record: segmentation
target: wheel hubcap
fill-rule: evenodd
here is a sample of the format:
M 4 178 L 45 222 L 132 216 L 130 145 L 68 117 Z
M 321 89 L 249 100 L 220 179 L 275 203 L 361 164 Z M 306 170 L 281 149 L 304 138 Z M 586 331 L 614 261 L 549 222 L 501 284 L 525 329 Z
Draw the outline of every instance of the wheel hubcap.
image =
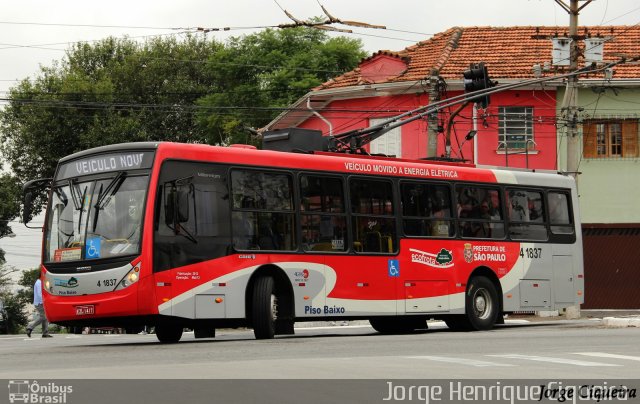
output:
M 492 310 L 492 301 L 488 292 L 486 289 L 480 289 L 476 291 L 474 298 L 474 309 L 478 318 L 484 319 L 488 318 Z

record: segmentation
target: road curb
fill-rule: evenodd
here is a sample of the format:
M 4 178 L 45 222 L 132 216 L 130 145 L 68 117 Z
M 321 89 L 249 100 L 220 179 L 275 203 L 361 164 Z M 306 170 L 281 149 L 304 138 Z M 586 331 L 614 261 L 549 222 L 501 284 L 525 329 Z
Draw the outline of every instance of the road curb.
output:
M 625 318 L 609 317 L 604 317 L 603 320 L 603 325 L 608 328 L 619 328 L 636 327 L 640 327 L 640 317 Z

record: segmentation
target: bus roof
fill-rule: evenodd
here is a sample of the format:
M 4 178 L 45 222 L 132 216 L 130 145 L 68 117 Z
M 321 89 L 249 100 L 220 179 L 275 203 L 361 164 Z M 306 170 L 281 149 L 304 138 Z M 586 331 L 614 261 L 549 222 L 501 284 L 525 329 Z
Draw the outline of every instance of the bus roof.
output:
M 157 150 L 157 158 L 166 159 L 183 159 L 195 161 L 208 161 L 246 166 L 266 166 L 271 168 L 292 169 L 354 174 L 387 176 L 408 178 L 467 181 L 477 181 L 481 182 L 566 187 L 573 187 L 575 182 L 572 177 L 551 171 L 540 171 L 479 166 L 468 163 L 432 160 L 412 160 L 399 158 L 324 152 L 317 152 L 310 154 L 257 149 L 242 147 L 226 147 L 197 144 L 166 142 L 133 142 L 98 147 L 72 154 L 60 160 L 61 163 L 96 154 L 113 152 Z

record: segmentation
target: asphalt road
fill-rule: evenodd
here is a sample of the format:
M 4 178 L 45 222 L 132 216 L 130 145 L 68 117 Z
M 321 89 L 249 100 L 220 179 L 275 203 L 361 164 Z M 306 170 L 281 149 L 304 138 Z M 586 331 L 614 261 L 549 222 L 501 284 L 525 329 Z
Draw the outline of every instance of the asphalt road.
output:
M 159 344 L 154 335 L 73 335 L 59 334 L 49 339 L 42 339 L 35 333 L 31 339 L 23 336 L 0 336 L 0 379 L 40 378 L 53 379 L 363 379 L 436 379 L 459 378 L 467 379 L 502 378 L 534 379 L 539 378 L 609 379 L 636 378 L 640 375 L 640 328 L 612 329 L 603 328 L 598 320 L 580 320 L 511 324 L 486 332 L 463 333 L 450 331 L 442 325 L 432 325 L 429 331 L 408 335 L 379 335 L 369 326 L 343 326 L 296 329 L 296 335 L 256 341 L 251 330 L 219 330 L 216 339 L 194 339 L 193 333 L 185 333 L 180 343 L 171 345 Z

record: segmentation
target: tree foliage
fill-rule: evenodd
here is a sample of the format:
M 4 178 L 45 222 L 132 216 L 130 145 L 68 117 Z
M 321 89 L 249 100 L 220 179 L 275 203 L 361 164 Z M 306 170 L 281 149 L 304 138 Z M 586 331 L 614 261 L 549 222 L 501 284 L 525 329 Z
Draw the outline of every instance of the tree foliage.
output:
M 2 174 L 0 177 L 0 238 L 4 237 L 12 233 L 12 230 L 8 223 L 19 215 L 20 209 L 19 197 L 20 193 L 20 187 L 16 178 L 8 174 Z M 0 249 L 0 267 L 5 261 L 4 251 Z
M 175 38 L 155 39 L 141 45 L 130 40 L 109 38 L 94 44 L 78 43 L 68 50 L 65 58 L 50 67 L 43 67 L 37 78 L 24 80 L 10 91 L 10 101 L 0 116 L 0 126 L 4 157 L 19 180 L 52 177 L 57 159 L 75 152 L 93 147 L 121 142 L 170 140 L 179 141 L 199 140 L 203 137 L 194 123 L 193 110 L 187 108 L 207 92 L 211 83 L 203 62 L 222 45 L 218 43 L 191 38 L 178 42 Z
M 268 30 L 255 34 L 232 39 L 226 44 L 200 37 L 189 36 L 181 40 L 161 37 L 140 43 L 127 39 L 110 38 L 94 43 L 81 43 L 74 45 L 66 52 L 66 56 L 49 67 L 43 67 L 34 78 L 24 79 L 10 91 L 8 104 L 0 114 L 0 137 L 2 156 L 20 182 L 53 176 L 56 163 L 61 157 L 96 146 L 133 141 L 171 141 L 222 144 L 247 141 L 247 132 L 242 128 L 264 126 L 280 112 L 277 108 L 283 108 L 318 84 L 354 67 L 364 54 L 359 40 L 329 37 L 323 32 L 306 27 L 282 30 Z
M 348 39 L 343 37 L 329 38 L 325 32 L 307 28 L 266 30 L 256 34 L 239 38 L 232 38 L 226 46 L 209 59 L 208 66 L 214 77 L 214 86 L 210 94 L 198 101 L 199 106 L 207 107 L 198 112 L 199 123 L 206 128 L 211 137 L 208 143 L 245 143 L 248 135 L 244 127 L 260 127 L 265 125 L 279 113 L 281 108 L 285 108 L 312 88 L 343 72 L 353 69 L 364 55 L 360 41 Z
M 33 285 L 40 274 L 40 269 L 36 268 L 24 271 L 18 284 L 24 288 L 16 291 L 12 289 L 13 283 L 9 276 L 17 271 L 14 267 L 0 266 L 0 298 L 3 302 L 8 315 L 8 333 L 19 333 L 25 328 L 28 322 L 27 309 L 28 305 L 33 302 Z

